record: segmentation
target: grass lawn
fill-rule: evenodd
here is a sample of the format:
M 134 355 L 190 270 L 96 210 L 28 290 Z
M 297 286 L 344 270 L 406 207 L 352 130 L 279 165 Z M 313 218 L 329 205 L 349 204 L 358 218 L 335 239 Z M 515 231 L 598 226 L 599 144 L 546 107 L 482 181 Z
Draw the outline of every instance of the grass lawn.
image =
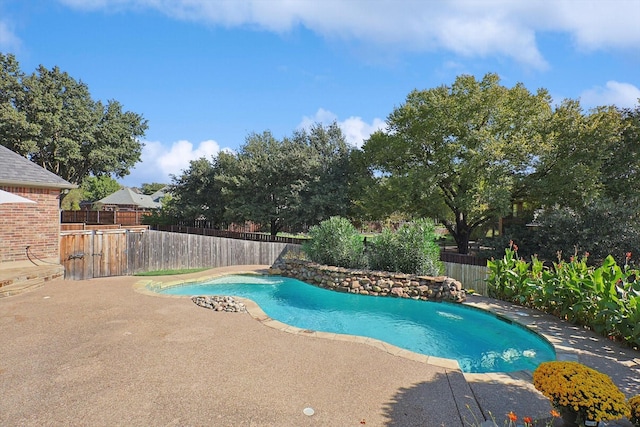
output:
M 174 275 L 194 273 L 207 270 L 209 268 L 196 268 L 192 269 L 186 269 L 164 270 L 159 270 L 146 272 L 136 273 L 135 276 L 155 276 Z

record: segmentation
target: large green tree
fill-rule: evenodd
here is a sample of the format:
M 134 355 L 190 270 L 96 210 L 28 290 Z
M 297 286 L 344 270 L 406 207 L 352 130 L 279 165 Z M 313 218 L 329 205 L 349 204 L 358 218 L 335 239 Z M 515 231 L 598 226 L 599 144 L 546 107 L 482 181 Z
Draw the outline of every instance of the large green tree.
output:
M 346 142 L 344 135 L 335 121 L 329 125 L 315 124 L 308 130 L 302 130 L 295 132 L 292 138 L 297 146 L 306 151 L 308 157 L 305 160 L 308 170 L 308 180 L 300 192 L 301 202 L 298 214 L 298 223 L 310 226 L 315 225 L 333 216 L 347 217 L 351 203 L 350 189 L 353 183 L 351 156 L 353 149 Z
M 467 253 L 470 236 L 474 230 L 492 219 L 509 212 L 519 181 L 529 173 L 536 146 L 540 143 L 539 128 L 551 115 L 550 96 L 542 89 L 533 94 L 520 83 L 511 88 L 503 87 L 497 74 L 487 74 L 480 80 L 468 75 L 459 76 L 451 86 L 441 86 L 433 89 L 411 92 L 404 103 L 392 111 L 387 120 L 387 130 L 374 133 L 363 148 L 371 164 L 394 190 L 402 193 L 401 202 L 406 204 L 405 209 L 419 216 L 438 217 L 454 238 L 460 253 Z
M 10 148 L 18 141 L 29 139 L 31 135 L 38 131 L 38 127 L 28 122 L 25 112 L 17 107 L 23 104 L 26 94 L 22 82 L 24 75 L 15 56 L 11 55 L 6 56 L 0 53 L 0 144 Z
M 63 197 L 60 204 L 60 208 L 64 210 L 81 210 L 80 202 L 95 202 L 123 188 L 116 180 L 107 175 L 102 175 L 98 177 L 90 176 L 85 178 L 79 187 L 71 190 Z
M 229 162 L 222 175 L 218 177 L 226 198 L 227 218 L 234 222 L 251 221 L 267 228 L 274 235 L 286 227 L 292 230 L 301 230 L 337 215 L 347 215 L 351 209 L 351 199 L 355 182 L 353 172 L 356 163 L 352 161 L 353 148 L 347 145 L 344 135 L 336 122 L 326 126 L 317 123 L 309 129 L 296 131 L 292 136 L 278 140 L 270 132 L 254 133 L 247 137 L 246 142 L 235 156 L 235 162 Z
M 210 161 L 203 157 L 199 159 L 191 161 L 188 169 L 182 172 L 181 176 L 173 176 L 169 191 L 172 196 L 170 203 L 163 210 L 178 222 L 186 222 L 190 224 L 196 221 L 207 221 L 210 228 L 219 228 L 225 220 L 225 205 L 221 182 L 217 177 L 222 176 L 225 166 L 235 161 L 233 155 L 222 151 Z
M 86 176 L 112 175 L 117 178 L 127 175 L 131 167 L 140 160 L 142 145 L 138 138 L 143 136 L 147 128 L 147 122 L 138 114 L 124 110 L 118 101 L 111 100 L 104 104 L 91 98 L 87 85 L 55 67 L 50 69 L 41 66 L 32 74 L 27 76 L 22 73 L 14 56 L 0 54 L 0 78 L 0 143 L 52 172 L 73 183 L 81 183 Z
M 608 145 L 602 164 L 602 180 L 604 187 L 604 195 L 613 200 L 617 200 L 621 198 L 634 200 L 636 202 L 640 201 L 640 98 L 636 107 L 619 110 L 621 121 L 621 127 L 620 138 Z
M 155 182 L 151 182 L 153 183 L 142 183 L 141 186 L 141 192 L 146 195 L 151 195 L 156 192 L 166 187 L 168 185 L 167 184 Z
M 116 192 L 122 188 L 120 184 L 114 179 L 106 175 L 101 175 L 103 176 L 95 177 L 91 176 L 84 179 L 81 186 L 84 196 L 83 200 L 94 202 L 102 199 Z
M 298 139 L 285 138 L 281 141 L 275 138 L 268 130 L 260 134 L 256 133 L 250 134 L 236 156 L 236 160 L 220 178 L 227 198 L 227 213 L 230 220 L 238 222 L 251 221 L 269 228 L 270 234 L 275 235 L 285 226 L 295 226 L 299 221 L 302 193 L 306 189 L 311 178 L 309 163 L 310 152 L 308 146 Z
M 611 254 L 621 259 L 628 250 L 637 251 L 635 240 L 639 234 L 640 222 L 635 207 L 640 199 L 640 147 L 639 143 L 640 127 L 636 110 L 621 110 L 612 106 L 595 108 L 585 112 L 576 100 L 565 100 L 555 108 L 551 117 L 544 124 L 530 173 L 522 182 L 517 194 L 525 194 L 529 210 L 520 217 L 537 227 L 529 227 L 514 221 L 505 228 L 502 244 L 494 243 L 499 254 L 504 248 L 504 241 L 516 240 L 523 256 L 536 254 L 548 260 L 554 260 L 559 250 L 568 258 L 576 249 L 581 253 L 588 250 L 592 255 L 591 260 L 596 262 Z
M 627 125 L 620 111 L 614 107 L 601 107 L 585 112 L 577 100 L 565 100 L 555 108 L 551 116 L 543 124 L 539 133 L 540 138 L 535 151 L 531 166 L 532 171 L 523 182 L 519 194 L 526 194 L 529 201 L 535 206 L 549 207 L 554 206 L 579 210 L 604 196 L 615 199 L 620 196 L 625 185 L 632 185 L 637 182 L 638 154 L 638 141 L 622 138 Z M 627 192 L 626 197 L 632 192 Z

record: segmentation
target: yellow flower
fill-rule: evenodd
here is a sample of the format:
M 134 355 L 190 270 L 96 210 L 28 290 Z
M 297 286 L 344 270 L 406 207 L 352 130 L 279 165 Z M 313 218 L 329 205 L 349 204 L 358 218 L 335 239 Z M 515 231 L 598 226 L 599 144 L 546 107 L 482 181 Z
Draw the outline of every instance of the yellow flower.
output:
M 636 426 L 640 426 L 640 395 L 637 395 L 629 399 L 628 403 L 630 407 L 630 414 L 629 418 L 632 423 Z
M 557 408 L 564 407 L 570 408 L 579 414 L 583 421 L 587 419 L 597 421 L 618 419 L 629 415 L 629 407 L 623 394 L 608 376 L 577 362 L 563 361 L 554 361 L 540 364 L 533 374 L 534 387 L 551 400 L 552 405 Z

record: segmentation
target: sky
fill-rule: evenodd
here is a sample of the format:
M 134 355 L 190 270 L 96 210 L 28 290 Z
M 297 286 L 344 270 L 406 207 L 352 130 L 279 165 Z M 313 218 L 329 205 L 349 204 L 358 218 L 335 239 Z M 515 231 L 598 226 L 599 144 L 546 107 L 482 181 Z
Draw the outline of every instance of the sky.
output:
M 489 72 L 498 74 L 504 87 L 522 83 L 531 91 L 546 88 L 556 104 L 567 98 L 579 99 L 585 110 L 606 104 L 630 109 L 640 103 L 640 1 L 634 0 L 223 0 L 0 0 L 0 53 L 15 55 L 23 72 L 31 75 L 41 64 L 50 69 L 56 66 L 87 85 L 94 100 L 118 100 L 125 110 L 140 114 L 148 121 L 141 161 L 120 183 L 131 187 L 153 182 L 168 183 L 189 167 L 189 160 L 215 156 L 221 150 L 238 151 L 250 134 L 271 131 L 278 140 L 315 123 L 339 123 L 349 143 L 359 148 L 373 131 L 384 128 L 386 118 L 414 89 L 423 90 L 453 83 L 458 75 L 469 74 L 481 78 Z

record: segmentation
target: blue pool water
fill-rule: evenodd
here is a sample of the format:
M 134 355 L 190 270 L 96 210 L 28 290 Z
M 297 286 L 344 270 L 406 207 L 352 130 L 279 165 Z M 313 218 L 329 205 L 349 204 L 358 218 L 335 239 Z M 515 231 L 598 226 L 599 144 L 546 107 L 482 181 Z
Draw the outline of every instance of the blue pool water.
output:
M 378 339 L 417 353 L 457 360 L 462 370 L 469 373 L 508 372 L 525 369 L 533 370 L 542 362 L 556 359 L 551 345 L 538 335 L 521 326 L 507 322 L 487 312 L 455 304 L 430 302 L 386 297 L 375 297 L 341 293 L 313 286 L 295 279 L 276 276 L 229 275 L 204 283 L 173 287 L 162 290 L 162 294 L 183 295 L 230 295 L 248 298 L 256 302 L 267 315 L 284 323 L 304 329 L 362 336 Z

